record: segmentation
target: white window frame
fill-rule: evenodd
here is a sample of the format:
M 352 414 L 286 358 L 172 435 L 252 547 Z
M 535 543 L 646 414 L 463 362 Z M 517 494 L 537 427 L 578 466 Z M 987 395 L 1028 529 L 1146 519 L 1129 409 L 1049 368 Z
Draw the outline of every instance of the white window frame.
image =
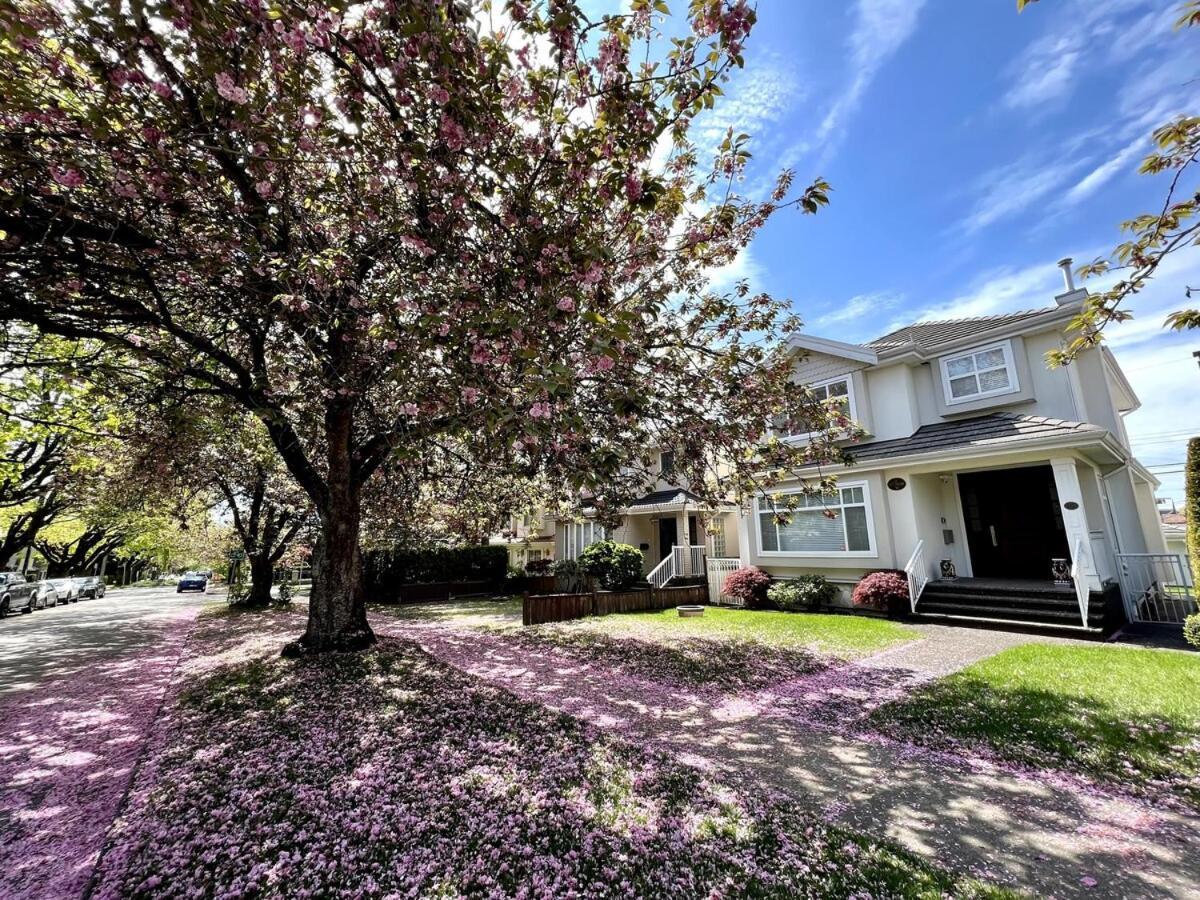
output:
M 837 486 L 839 491 L 836 508 L 842 509 L 840 490 L 857 487 L 862 489 L 866 518 L 869 549 L 864 551 L 786 551 L 782 550 L 770 551 L 763 549 L 762 528 L 762 513 L 774 512 L 769 508 L 763 509 L 762 498 L 756 497 L 754 501 L 754 524 L 759 556 L 777 558 L 879 558 L 879 552 L 874 525 L 874 520 L 869 482 L 863 481 L 839 481 Z M 777 492 L 780 496 L 803 493 L 798 489 Z M 845 533 L 845 518 L 839 515 L 843 528 Z M 833 508 L 836 504 L 830 503 L 828 507 Z
M 939 363 L 946 406 L 961 405 L 990 397 L 1018 393 L 1020 389 L 1019 379 L 1011 339 L 1001 342 L 975 347 L 941 358 Z M 997 349 L 1003 352 L 1005 362 L 1004 367 L 1009 376 L 1009 386 L 980 392 L 959 398 L 953 397 L 950 384 L 949 366 L 952 362 Z M 973 371 L 978 385 L 979 370 Z M 983 371 L 995 371 L 1000 367 L 995 367 Z
M 853 372 L 837 376 L 804 386 L 811 390 L 821 388 L 826 388 L 831 385 L 844 382 L 847 388 L 848 414 L 852 424 L 858 421 Z M 779 431 L 780 439 L 787 441 L 801 441 L 810 439 L 818 432 L 790 433 Z

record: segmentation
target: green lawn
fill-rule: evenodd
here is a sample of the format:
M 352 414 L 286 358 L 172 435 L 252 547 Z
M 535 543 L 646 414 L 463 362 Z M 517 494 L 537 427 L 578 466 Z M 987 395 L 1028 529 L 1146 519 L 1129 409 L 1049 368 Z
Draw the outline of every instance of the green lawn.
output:
M 1131 785 L 1164 787 L 1192 803 L 1200 803 L 1200 655 L 1109 646 L 1083 647 L 1028 645 L 1005 651 L 927 686 L 908 699 L 877 709 L 873 720 L 884 729 L 916 740 L 938 744 L 956 741 L 982 742 L 1006 758 L 1033 765 L 1051 765 L 1082 772 L 1098 779 Z
M 675 610 L 620 614 L 571 622 L 568 627 L 619 637 L 629 637 L 658 642 L 671 642 L 682 639 L 699 638 L 721 641 L 751 641 L 779 648 L 800 648 L 826 655 L 854 658 L 872 654 L 893 645 L 920 637 L 916 631 L 894 622 L 862 616 L 752 611 L 709 606 L 702 617 L 680 618 Z

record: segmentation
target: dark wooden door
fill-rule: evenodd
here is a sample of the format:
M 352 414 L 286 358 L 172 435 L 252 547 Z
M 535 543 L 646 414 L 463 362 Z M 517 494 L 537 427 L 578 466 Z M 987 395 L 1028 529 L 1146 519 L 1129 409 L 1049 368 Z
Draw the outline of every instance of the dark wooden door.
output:
M 1051 580 L 1051 558 L 1068 558 L 1068 546 L 1052 470 L 1048 465 L 962 474 L 958 476 L 973 574 L 979 577 Z
M 660 561 L 666 558 L 670 554 L 671 550 L 678 542 L 678 526 L 675 517 L 659 519 L 659 541 Z

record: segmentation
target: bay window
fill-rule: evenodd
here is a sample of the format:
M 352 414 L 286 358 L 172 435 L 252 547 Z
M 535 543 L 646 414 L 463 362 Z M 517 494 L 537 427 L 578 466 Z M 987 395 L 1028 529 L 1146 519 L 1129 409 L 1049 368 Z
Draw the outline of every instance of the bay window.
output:
M 869 500 L 869 486 L 863 482 L 842 484 L 833 495 L 801 495 L 795 498 L 795 508 L 789 510 L 783 501 L 776 505 L 768 500 L 756 500 L 756 514 L 761 552 L 768 555 L 831 556 L 877 556 Z

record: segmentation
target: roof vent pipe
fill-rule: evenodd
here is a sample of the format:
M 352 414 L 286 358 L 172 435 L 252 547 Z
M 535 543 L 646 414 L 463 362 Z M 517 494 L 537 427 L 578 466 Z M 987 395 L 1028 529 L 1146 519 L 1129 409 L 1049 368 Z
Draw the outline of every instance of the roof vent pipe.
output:
M 1068 294 L 1072 293 L 1076 290 L 1073 278 L 1072 268 L 1073 262 L 1073 258 L 1067 257 L 1058 261 L 1057 265 L 1062 270 L 1065 288 L 1064 293 Z

